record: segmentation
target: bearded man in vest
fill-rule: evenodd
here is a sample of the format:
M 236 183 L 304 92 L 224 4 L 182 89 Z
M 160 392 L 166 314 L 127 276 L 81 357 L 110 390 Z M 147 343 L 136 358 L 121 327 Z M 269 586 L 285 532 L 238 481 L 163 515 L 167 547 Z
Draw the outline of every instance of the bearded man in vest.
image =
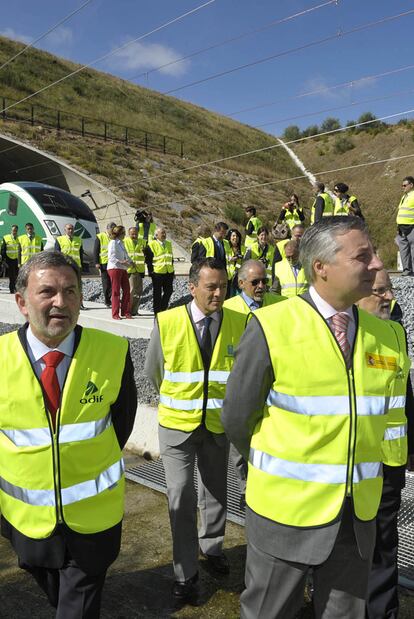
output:
M 9 279 L 9 290 L 11 294 L 15 292 L 15 286 L 19 268 L 19 264 L 18 260 L 19 252 L 18 225 L 12 225 L 10 234 L 4 235 L 1 248 L 1 256 L 7 267 L 7 275 Z
M 308 292 L 254 313 L 240 342 L 235 363 L 228 382 L 222 420 L 228 438 L 249 461 L 246 495 L 246 526 L 248 545 L 245 580 L 246 588 L 241 597 L 241 615 L 243 619 L 293 619 L 301 604 L 307 573 L 313 569 L 315 619 L 341 618 L 364 619 L 368 580 L 375 541 L 375 519 L 382 492 L 382 445 L 388 414 L 404 404 L 410 361 L 406 353 L 404 333 L 400 325 L 384 321 L 356 308 L 354 303 L 371 292 L 376 273 L 384 266 L 375 253 L 364 222 L 358 217 L 329 217 L 307 229 L 301 242 L 300 256 L 310 288 Z
M 111 282 L 107 271 L 108 259 L 108 248 L 109 242 L 112 238 L 112 231 L 116 226 L 116 222 L 109 222 L 106 227 L 106 231 L 97 233 L 94 245 L 93 256 L 94 256 L 95 266 L 100 272 L 103 292 L 106 307 L 111 308 L 111 299 L 112 293 Z
M 393 619 L 397 617 L 399 609 L 398 590 L 398 515 L 401 503 L 401 494 L 405 484 L 405 474 L 406 468 L 412 471 L 414 464 L 414 403 L 411 382 L 409 376 L 407 386 L 405 410 L 402 406 L 393 410 L 388 416 L 387 426 L 382 447 L 383 453 L 383 473 L 384 477 L 381 501 L 376 520 L 376 540 L 369 582 L 366 615 L 367 619 Z M 391 307 L 394 299 L 391 279 L 384 268 L 377 273 L 370 295 L 361 299 L 358 303 L 359 307 L 383 320 L 392 320 Z
M 20 567 L 30 572 L 45 592 L 59 619 L 98 619 L 101 595 L 107 569 L 117 556 L 120 546 L 125 484 L 121 451 L 133 427 L 136 409 L 136 390 L 127 340 L 98 330 L 82 328 L 76 324 L 82 297 L 79 267 L 72 259 L 57 251 L 37 254 L 21 267 L 16 286 L 16 302 L 27 323 L 18 330 L 0 337 L 0 371 L 4 382 L 0 402 L 0 501 L 2 534 L 9 539 L 18 556 Z
M 399 247 L 403 271 L 402 276 L 414 276 L 414 176 L 408 176 L 403 179 L 402 186 L 403 194 L 398 207 L 397 219 L 398 233 L 396 240 Z
M 189 286 L 193 300 L 186 306 L 181 306 L 158 314 L 147 352 L 145 372 L 160 395 L 159 408 L 159 443 L 165 472 L 173 543 L 174 582 L 172 591 L 174 598 L 187 599 L 194 595 L 198 574 L 199 549 L 210 569 L 221 575 L 229 574 L 229 563 L 222 550 L 226 519 L 228 443 L 220 419 L 220 412 L 225 392 L 227 378 L 233 365 L 234 353 L 245 324 L 246 316 L 222 308 L 227 288 L 227 273 L 215 258 L 205 258 L 194 263 L 190 269 Z M 197 496 L 194 486 L 193 477 L 196 455 L 198 475 L 198 503 L 200 510 L 200 527 L 197 532 Z

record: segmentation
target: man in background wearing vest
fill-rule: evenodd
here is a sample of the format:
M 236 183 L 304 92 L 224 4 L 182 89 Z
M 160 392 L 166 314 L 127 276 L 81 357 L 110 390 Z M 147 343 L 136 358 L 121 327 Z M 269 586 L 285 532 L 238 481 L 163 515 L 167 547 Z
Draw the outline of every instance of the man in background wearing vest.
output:
M 335 200 L 334 203 L 334 216 L 358 216 L 363 218 L 362 212 L 358 200 L 355 195 L 351 195 L 348 193 L 349 189 L 348 185 L 339 181 L 334 187 Z
M 26 234 L 18 236 L 19 244 L 19 256 L 18 260 L 20 265 L 24 265 L 32 256 L 39 252 L 43 251 L 44 247 L 42 239 L 39 235 L 35 234 L 34 227 L 33 223 L 26 223 L 25 228 Z
M 398 515 L 401 503 L 401 493 L 405 485 L 405 474 L 407 463 L 409 470 L 413 470 L 414 438 L 414 403 L 410 378 L 408 378 L 405 408 L 401 406 L 389 413 L 383 444 L 383 487 L 381 501 L 376 520 L 376 539 L 371 572 L 370 572 L 366 613 L 367 619 L 394 618 L 398 616 L 399 603 L 398 598 L 398 566 L 397 562 L 398 548 Z M 393 297 L 392 283 L 387 272 L 385 268 L 377 273 L 370 295 L 361 299 L 357 304 L 360 308 L 384 320 L 390 320 Z
M 258 309 L 278 302 L 284 300 L 284 297 L 267 291 L 267 284 L 268 282 L 265 265 L 260 261 L 251 259 L 243 263 L 238 272 L 238 285 L 240 290 L 240 294 L 225 301 L 224 307 L 244 314 L 247 316 L 250 312 L 254 312 Z
M 95 619 L 99 616 L 100 600 L 107 568 L 117 557 L 120 546 L 125 484 L 122 450 L 133 427 L 137 403 L 133 369 L 127 340 L 98 330 L 82 328 L 77 323 L 82 295 L 79 268 L 73 260 L 59 252 L 41 252 L 20 268 L 16 286 L 16 302 L 27 323 L 18 330 L 0 337 L 0 369 L 3 385 L 0 401 L 0 501 L 2 534 L 9 539 L 18 556 L 19 565 L 33 575 L 61 619 Z
M 334 203 L 332 197 L 325 191 L 325 187 L 324 183 L 320 182 L 316 182 L 314 185 L 315 194 L 315 198 L 311 208 L 311 224 L 317 223 L 322 217 L 331 216 L 334 214 Z
M 145 257 L 148 269 L 148 273 L 152 279 L 153 289 L 153 307 L 154 315 L 161 311 L 165 311 L 168 307 L 169 301 L 173 292 L 173 287 L 174 273 L 172 243 L 166 239 L 166 230 L 159 226 L 155 231 L 154 240 L 149 241 L 145 249 Z
M 392 325 L 356 308 L 354 303 L 371 292 L 376 273 L 384 266 L 375 254 L 364 223 L 359 217 L 330 217 L 307 229 L 302 239 L 300 256 L 310 288 L 308 293 L 254 312 L 241 339 L 235 363 L 228 384 L 221 418 L 228 438 L 249 462 L 246 495 L 246 526 L 248 545 L 245 580 L 246 588 L 241 597 L 241 615 L 243 619 L 291 619 L 299 609 L 308 572 L 313 569 L 315 618 L 320 619 L 341 618 L 364 619 L 368 580 L 375 541 L 375 521 L 382 490 L 382 441 L 386 427 L 387 413 L 404 402 L 410 361 L 406 353 L 404 332 L 400 325 Z
M 248 248 L 257 240 L 257 236 L 259 228 L 263 226 L 262 220 L 257 216 L 255 207 L 251 206 L 245 209 L 246 214 L 248 218 L 249 218 L 245 228 L 245 247 Z
M 64 254 L 70 256 L 76 263 L 81 270 L 83 267 L 83 260 L 84 254 L 82 240 L 80 237 L 74 236 L 74 225 L 68 222 L 64 227 L 65 234 L 56 238 L 55 245 L 55 250 L 60 251 Z
M 296 241 L 292 240 L 285 245 L 284 250 L 286 258 L 280 261 L 275 264 L 275 276 L 272 288 L 273 291 L 288 298 L 294 296 L 302 294 L 308 289 L 308 285 L 304 271 L 299 259 L 299 246 Z
M 414 276 L 414 177 L 408 176 L 403 179 L 402 186 L 404 192 L 399 204 L 397 218 L 398 234 L 396 238 L 399 248 L 403 269 L 402 276 Z
M 227 288 L 227 273 L 213 257 L 194 262 L 190 270 L 189 285 L 193 299 L 191 303 L 158 314 L 147 352 L 145 372 L 160 395 L 159 410 L 159 434 L 160 450 L 165 470 L 173 544 L 173 559 L 175 580 L 172 592 L 175 598 L 187 599 L 193 595 L 198 577 L 198 548 L 212 570 L 221 575 L 229 574 L 229 563 L 222 550 L 226 519 L 228 443 L 220 421 L 220 413 L 228 376 L 233 363 L 234 352 L 244 328 L 245 316 L 222 308 Z M 197 533 L 197 499 L 193 479 L 196 455 L 198 474 L 198 502 L 200 509 L 200 527 Z
M 9 289 L 10 293 L 15 293 L 15 286 L 19 268 L 18 258 L 19 254 L 18 225 L 13 225 L 11 228 L 11 233 L 4 236 L 1 248 L 1 256 L 7 267 L 7 273 L 9 280 Z
M 100 270 L 102 286 L 106 307 L 111 308 L 111 298 L 112 292 L 110 279 L 107 272 L 108 256 L 108 246 L 112 236 L 112 231 L 116 224 L 117 223 L 111 222 L 106 225 L 106 232 L 101 232 L 97 234 L 94 245 L 93 256 L 94 254 L 95 267 Z
M 224 222 L 219 222 L 215 224 L 213 234 L 206 238 L 198 240 L 198 245 L 193 245 L 191 261 L 194 262 L 201 259 L 213 257 L 219 262 L 223 269 L 227 269 L 227 261 L 230 257 L 230 246 L 228 242 L 225 238 L 228 230 L 228 225 Z
M 130 285 L 131 305 L 131 316 L 138 316 L 138 310 L 143 288 L 143 280 L 145 273 L 145 264 L 144 249 L 146 245 L 146 241 L 143 239 L 138 239 L 138 231 L 136 227 L 130 227 L 128 231 L 129 236 L 124 239 L 124 245 L 129 257 L 133 261 L 133 265 L 127 270 Z

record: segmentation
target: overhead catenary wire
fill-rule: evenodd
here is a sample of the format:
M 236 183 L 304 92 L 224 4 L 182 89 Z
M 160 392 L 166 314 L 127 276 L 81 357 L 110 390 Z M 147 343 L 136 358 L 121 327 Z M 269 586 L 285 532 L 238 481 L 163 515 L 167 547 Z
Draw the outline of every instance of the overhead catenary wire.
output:
M 10 58 L 0 66 L 0 71 L 21 55 L 34 46 L 38 42 L 43 39 L 50 34 L 60 26 L 65 23 L 81 11 L 94 0 L 86 0 L 81 6 L 74 10 L 62 19 L 55 24 L 45 32 L 34 40 L 28 44 L 17 53 Z
M 305 50 L 318 45 L 321 45 L 330 41 L 348 36 L 355 33 L 405 17 L 414 13 L 414 9 L 406 11 L 374 21 L 366 23 L 348 30 L 335 32 L 336 33 L 308 43 L 273 54 L 269 56 L 222 71 L 206 77 L 163 92 L 164 95 L 169 95 L 200 84 L 249 68 L 286 56 L 292 53 Z
M 131 45 L 175 23 L 217 1 L 215 0 L 208 0 L 202 4 L 176 17 L 144 34 L 101 56 L 92 62 L 82 65 L 75 70 L 66 75 L 19 100 L 11 104 L 2 110 L 3 113 L 12 108 L 28 100 L 52 87 L 57 85 L 79 73 L 85 69 L 91 67 L 104 60 L 112 56 Z
M 414 64 L 412 64 L 383 72 L 369 75 L 336 84 L 332 86 L 322 86 L 313 90 L 286 97 L 281 98 L 242 109 L 234 112 L 226 113 L 227 117 L 237 116 L 241 114 L 254 111 L 279 104 L 279 103 L 307 97 L 322 93 L 326 93 L 336 89 L 356 86 L 361 83 L 390 76 L 402 72 L 414 69 Z
M 153 73 L 181 62 L 197 56 L 201 54 L 218 48 L 228 44 L 236 42 L 242 39 L 259 33 L 276 26 L 290 21 L 326 7 L 330 5 L 338 5 L 338 0 L 327 0 L 327 1 L 309 8 L 277 20 L 273 20 L 261 26 L 261 27 L 244 32 L 236 36 L 223 40 L 204 48 L 195 51 L 191 53 L 154 68 L 133 76 L 128 79 L 131 80 L 138 79 L 141 77 L 146 77 Z

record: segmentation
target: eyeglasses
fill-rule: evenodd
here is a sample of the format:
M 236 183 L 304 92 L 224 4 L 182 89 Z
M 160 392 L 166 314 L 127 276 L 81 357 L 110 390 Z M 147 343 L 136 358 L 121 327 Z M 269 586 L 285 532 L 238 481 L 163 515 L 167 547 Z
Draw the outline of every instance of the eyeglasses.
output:
M 391 286 L 386 286 L 388 287 L 383 287 L 373 288 L 372 291 L 373 294 L 378 296 L 383 297 L 385 296 L 387 292 L 393 293 L 393 287 Z
M 403 188 L 407 187 L 412 183 L 403 183 L 402 186 Z
M 259 278 L 252 280 L 248 281 L 249 284 L 250 282 L 253 286 L 257 286 L 260 282 L 266 285 L 267 283 L 267 278 Z

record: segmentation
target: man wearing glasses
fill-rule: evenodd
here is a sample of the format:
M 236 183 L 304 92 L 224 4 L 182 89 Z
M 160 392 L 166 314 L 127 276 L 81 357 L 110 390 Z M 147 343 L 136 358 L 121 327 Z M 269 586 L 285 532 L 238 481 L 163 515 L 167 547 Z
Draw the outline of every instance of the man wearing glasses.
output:
M 397 218 L 398 234 L 396 238 L 399 248 L 403 269 L 402 276 L 413 276 L 414 250 L 414 177 L 408 176 L 403 179 L 402 187 L 404 192 L 399 204 Z
M 405 485 L 405 466 L 412 470 L 414 446 L 414 429 L 413 425 L 414 403 L 410 378 L 408 378 L 405 409 L 401 407 L 389 412 L 383 444 L 383 487 L 380 505 L 376 519 L 376 540 L 371 571 L 369 576 L 366 615 L 367 619 L 375 619 L 379 617 L 397 617 L 399 604 L 398 599 L 398 567 L 397 563 L 398 541 L 397 519 L 401 503 L 401 492 Z M 385 269 L 377 272 L 372 289 L 372 294 L 358 301 L 358 307 L 384 320 L 394 319 L 392 310 L 400 307 L 396 303 L 393 309 L 394 296 L 390 279 Z
M 239 270 L 238 277 L 238 284 L 241 294 L 225 301 L 224 307 L 241 313 L 248 314 L 264 306 L 267 306 L 282 301 L 284 297 L 267 291 L 267 280 L 266 269 L 263 263 L 257 260 L 246 260 Z

